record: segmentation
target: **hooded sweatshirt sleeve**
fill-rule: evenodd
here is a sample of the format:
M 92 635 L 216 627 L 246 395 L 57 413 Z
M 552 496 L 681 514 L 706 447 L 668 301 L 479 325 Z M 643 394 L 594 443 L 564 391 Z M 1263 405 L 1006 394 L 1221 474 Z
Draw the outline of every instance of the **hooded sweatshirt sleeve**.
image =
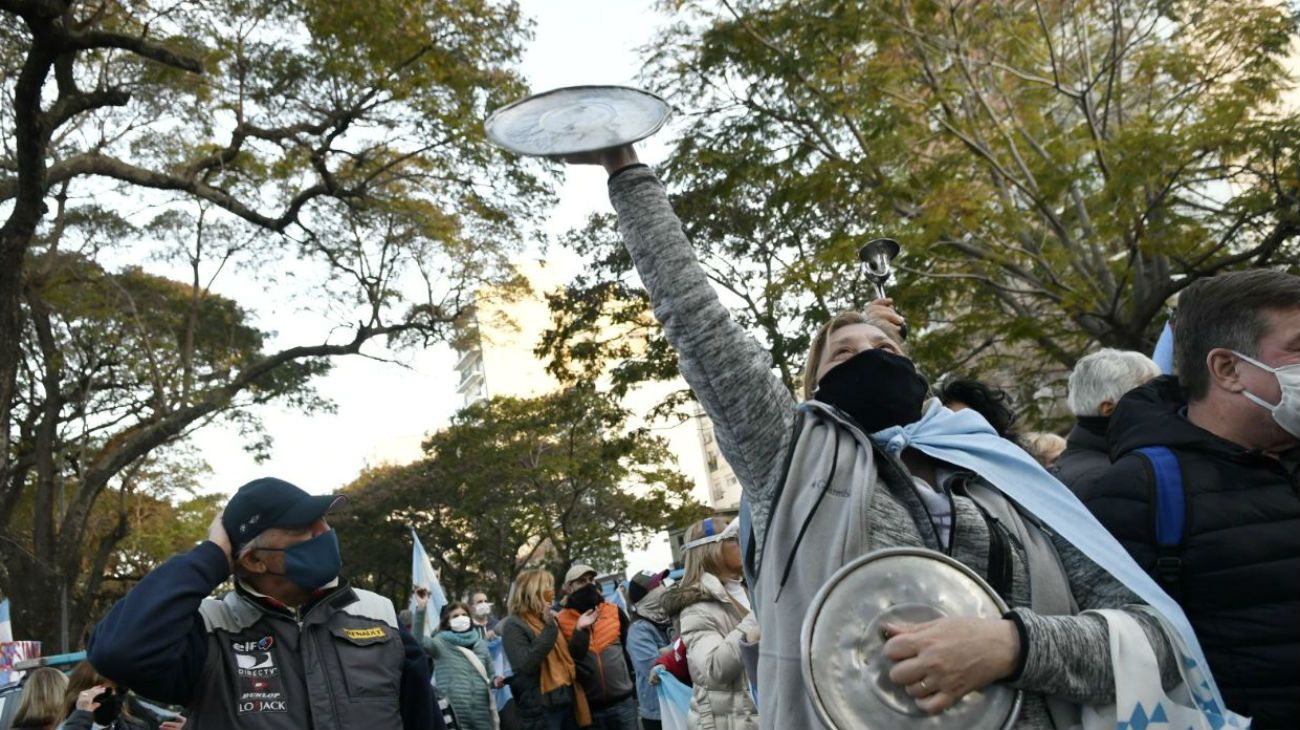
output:
M 1027 638 L 1027 646 L 1022 648 L 1023 663 L 1019 676 L 1010 683 L 1017 688 L 1053 695 L 1084 704 L 1112 704 L 1115 700 L 1115 679 L 1110 656 L 1108 625 L 1102 617 L 1094 615 L 1053 616 L 1039 615 L 1023 607 L 1013 611 Z M 1124 609 L 1143 603 L 1140 599 L 1070 543 L 1053 534 L 1052 539 L 1069 579 L 1072 592 L 1081 611 L 1092 609 Z M 1155 652 L 1161 671 L 1162 683 L 1166 689 L 1171 689 L 1181 681 L 1172 646 L 1159 623 L 1144 611 L 1128 610 L 1141 626 Z
M 174 704 L 189 705 L 207 659 L 208 650 L 205 624 L 199 612 L 200 605 L 230 574 L 229 562 L 223 550 L 214 543 L 205 541 L 189 552 L 172 558 L 148 574 L 123 598 L 117 602 L 92 633 L 88 648 L 88 660 L 103 675 L 152 699 Z
M 770 496 L 780 476 L 785 449 L 793 422 L 795 401 L 783 383 L 773 374 L 770 354 L 732 320 L 704 273 L 656 175 L 643 164 L 618 170 L 609 181 L 611 200 L 618 214 L 621 235 L 648 292 L 656 316 L 678 356 L 680 371 L 713 423 L 721 451 L 753 505 L 757 525 L 762 529 Z

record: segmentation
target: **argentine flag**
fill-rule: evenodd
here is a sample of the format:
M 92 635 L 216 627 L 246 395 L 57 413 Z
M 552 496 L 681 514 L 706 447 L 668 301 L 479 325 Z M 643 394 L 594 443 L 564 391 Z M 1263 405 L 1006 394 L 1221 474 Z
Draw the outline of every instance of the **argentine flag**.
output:
M 690 730 L 688 723 L 689 708 L 693 692 L 691 688 L 685 685 L 669 672 L 660 667 L 652 667 L 652 671 L 657 673 L 659 677 L 659 683 L 654 687 L 659 700 L 661 716 L 661 723 L 664 730 Z
M 425 636 L 432 636 L 438 624 L 442 608 L 448 603 L 429 558 L 413 527 L 410 528 L 413 544 L 412 571 L 412 583 L 413 589 L 409 607 L 413 615 L 417 609 L 414 588 L 426 588 L 430 594 L 424 628 Z

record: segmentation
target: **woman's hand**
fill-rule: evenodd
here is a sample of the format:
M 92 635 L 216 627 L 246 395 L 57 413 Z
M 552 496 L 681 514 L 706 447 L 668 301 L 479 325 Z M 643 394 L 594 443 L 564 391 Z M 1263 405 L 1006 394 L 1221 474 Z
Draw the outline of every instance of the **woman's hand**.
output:
M 884 652 L 896 663 L 888 676 L 915 698 L 919 708 L 932 714 L 938 714 L 954 704 L 967 694 L 1011 675 L 1015 670 L 1020 650 L 1019 635 L 1012 621 L 1000 619 L 945 618 L 920 624 L 887 625 L 886 630 L 892 637 L 884 644 Z
M 639 159 L 632 144 L 628 144 L 623 146 L 569 155 L 559 156 L 554 158 L 570 164 L 602 165 L 610 175 L 627 166 L 638 163 Z
M 579 618 L 576 625 L 577 629 L 587 629 L 598 620 L 598 610 L 593 608 L 583 613 Z
M 892 326 L 892 329 L 887 328 L 886 333 L 901 341 L 901 332 L 906 320 L 894 309 L 892 297 L 873 300 L 867 306 L 864 314 L 871 318 Z
M 100 703 L 96 702 L 95 698 L 106 691 L 106 687 L 102 685 L 97 685 L 78 693 L 75 706 L 77 710 L 92 712 L 100 706 Z
M 182 730 L 186 723 L 186 718 L 182 715 L 176 715 L 175 718 L 161 723 L 158 730 Z
M 652 686 L 660 684 L 660 672 L 665 671 L 663 667 L 658 665 L 652 667 L 647 681 Z
M 415 604 L 418 609 L 426 609 L 430 599 L 430 594 L 428 590 L 424 588 L 417 588 L 415 591 Z
M 502 688 L 505 684 L 505 678 L 501 676 L 498 676 L 494 678 L 492 686 L 496 689 Z

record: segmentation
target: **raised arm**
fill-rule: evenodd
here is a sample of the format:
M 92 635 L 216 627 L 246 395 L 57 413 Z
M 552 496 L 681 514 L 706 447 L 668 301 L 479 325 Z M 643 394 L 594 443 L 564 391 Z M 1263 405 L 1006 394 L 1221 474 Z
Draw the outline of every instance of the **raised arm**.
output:
M 618 214 L 620 231 L 649 295 L 656 315 L 677 354 L 682 375 L 713 422 L 721 450 L 754 505 L 763 505 L 777 480 L 794 416 L 794 399 L 779 378 L 773 375 L 770 354 L 732 320 L 704 273 L 656 175 L 647 167 L 639 164 L 631 146 L 596 154 L 611 176 L 609 183 L 610 198 Z
M 147 575 L 124 597 L 116 603 L 92 634 L 88 648 L 88 659 L 101 674 L 152 699 L 183 705 L 189 704 L 200 679 L 208 654 L 206 627 L 199 611 L 201 603 L 231 574 L 231 550 L 229 540 L 218 516 L 210 526 L 208 539 L 189 552 L 172 558 Z
M 427 619 L 427 605 L 418 605 L 413 615 L 412 628 L 412 634 L 420 646 L 435 663 L 442 658 L 442 644 L 433 637 L 426 634 L 425 627 Z

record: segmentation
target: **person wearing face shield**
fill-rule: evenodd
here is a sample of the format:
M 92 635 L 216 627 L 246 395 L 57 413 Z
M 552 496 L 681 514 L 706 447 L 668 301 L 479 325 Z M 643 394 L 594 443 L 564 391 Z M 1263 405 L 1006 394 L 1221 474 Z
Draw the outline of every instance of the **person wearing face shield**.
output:
M 409 632 L 399 628 L 396 611 L 389 599 L 351 586 L 343 576 L 337 537 L 324 518 L 340 499 L 332 495 L 315 496 L 281 479 L 262 478 L 243 485 L 209 527 L 207 541 L 157 567 L 111 608 L 89 639 L 88 660 L 106 677 L 158 701 L 185 706 L 189 730 L 256 728 L 262 730 L 359 727 L 398 730 L 445 728 L 435 708 L 424 652 Z M 219 599 L 208 596 L 234 573 L 234 588 Z
M 882 628 L 890 683 L 906 692 L 921 712 L 939 714 L 996 682 L 1024 692 L 1016 730 L 1078 725 L 1083 709 L 1117 702 L 1107 620 L 1088 610 L 1113 609 L 1155 655 L 1157 665 L 1143 675 L 1146 684 L 1171 688 L 1179 682 L 1180 652 L 1200 657 L 1198 642 L 1183 613 L 1066 488 L 971 410 L 953 412 L 934 399 L 899 337 L 902 319 L 887 300 L 833 317 L 813 334 L 799 397 L 772 371 L 770 354 L 730 316 L 700 264 L 656 174 L 627 146 L 565 156 L 567 163 L 602 165 L 609 174 L 608 188 L 623 240 L 679 364 L 680 371 L 714 425 L 719 446 L 744 491 L 743 570 L 762 639 L 757 661 L 758 718 L 762 730 L 827 728 L 803 672 L 802 626 L 816 595 L 842 567 L 866 554 L 889 548 L 922 548 L 943 553 L 987 581 L 1012 609 L 998 619 L 946 618 L 915 624 L 896 622 Z M 1212 679 L 1203 692 L 1215 700 Z
M 738 521 L 727 522 L 721 518 L 707 518 L 687 528 L 683 547 L 685 572 L 679 586 L 665 597 L 662 607 L 678 628 L 684 643 L 693 681 L 692 695 L 687 722 L 689 727 L 706 727 L 718 730 L 756 730 L 760 723 L 749 689 L 742 648 L 759 642 L 759 630 L 746 589 L 741 580 L 742 562 L 738 536 Z
M 1294 728 L 1300 715 L 1300 494 L 1297 490 L 1300 456 L 1300 276 L 1260 269 L 1219 275 L 1194 282 L 1180 296 L 1174 334 L 1177 375 L 1161 377 L 1124 395 L 1112 413 L 1107 437 L 1113 464 L 1078 493 L 1081 499 L 1142 565 L 1180 602 L 1199 635 L 1229 708 L 1254 718 L 1254 728 Z

